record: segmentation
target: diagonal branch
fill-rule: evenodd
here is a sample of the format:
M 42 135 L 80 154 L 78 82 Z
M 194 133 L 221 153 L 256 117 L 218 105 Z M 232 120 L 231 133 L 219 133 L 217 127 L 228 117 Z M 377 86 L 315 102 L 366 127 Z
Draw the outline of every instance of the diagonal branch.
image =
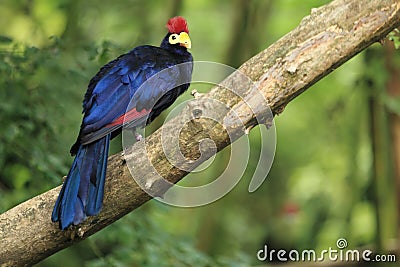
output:
M 192 120 L 183 129 L 176 129 L 176 125 L 192 115 L 192 107 L 187 106 L 180 115 L 163 125 L 163 138 L 172 138 L 180 130 L 179 138 L 182 152 L 188 158 L 199 157 L 198 142 L 206 138 L 212 139 L 219 151 L 234 141 L 229 139 L 227 131 L 234 133 L 234 139 L 244 134 L 242 123 L 247 127 L 256 124 L 255 116 L 264 117 L 268 109 L 260 103 L 259 93 L 263 95 L 274 114 L 279 114 L 288 103 L 312 85 L 371 44 L 382 39 L 392 30 L 400 25 L 400 0 L 336 0 L 325 6 L 311 10 L 311 14 L 303 19 L 299 26 L 266 49 L 243 64 L 239 70 L 257 83 L 258 91 L 254 90 L 234 73 L 226 79 L 223 84 L 236 90 L 236 94 L 222 86 L 216 86 L 204 97 L 199 100 L 200 107 L 207 108 L 207 99 L 214 99 L 227 105 L 231 112 L 222 111 L 224 126 L 213 121 L 201 118 Z M 103 211 L 97 216 L 91 217 L 84 223 L 75 229 L 62 232 L 50 220 L 52 208 L 60 188 L 60 186 L 24 202 L 0 215 L 0 266 L 27 266 L 38 262 L 58 251 L 90 236 L 138 207 L 151 198 L 139 188 L 132 178 L 121 153 L 109 157 L 109 159 Z M 136 159 L 138 167 L 134 175 L 150 181 L 157 179 L 154 173 L 143 167 L 148 159 L 161 176 L 175 184 L 188 173 L 171 165 L 163 152 L 161 141 L 161 128 L 146 139 L 147 153 L 135 143 L 126 157 Z M 240 95 L 246 95 L 247 102 L 255 104 L 257 110 L 251 110 Z M 204 160 L 212 154 L 206 146 Z M 238 116 L 233 118 L 232 112 Z

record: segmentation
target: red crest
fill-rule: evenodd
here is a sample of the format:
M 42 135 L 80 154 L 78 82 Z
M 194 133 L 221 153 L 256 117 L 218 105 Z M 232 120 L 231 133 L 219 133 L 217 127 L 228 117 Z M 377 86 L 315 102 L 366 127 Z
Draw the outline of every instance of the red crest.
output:
M 182 17 L 180 16 L 176 16 L 178 17 L 174 17 L 168 20 L 167 25 L 166 25 L 170 33 L 175 33 L 177 34 L 183 32 L 189 33 L 186 20 Z

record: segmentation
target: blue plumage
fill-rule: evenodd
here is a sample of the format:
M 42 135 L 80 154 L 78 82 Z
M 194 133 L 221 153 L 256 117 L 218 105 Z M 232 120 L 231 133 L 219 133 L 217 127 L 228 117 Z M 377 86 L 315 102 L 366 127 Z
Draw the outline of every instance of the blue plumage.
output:
M 111 134 L 108 135 L 93 143 L 86 145 L 81 145 L 77 153 L 71 168 L 57 200 L 52 215 L 52 221 L 60 221 L 60 228 L 65 229 L 72 224 L 78 224 L 84 220 L 87 216 L 96 215 L 101 209 L 103 198 L 103 194 L 108 155 L 109 143 Z
M 61 190 L 52 214 L 52 221 L 59 222 L 61 229 L 65 229 L 69 226 L 81 223 L 86 217 L 98 214 L 102 206 L 109 145 L 109 141 L 121 132 L 122 126 L 128 126 L 133 128 L 142 127 L 149 123 L 165 109 L 171 105 L 179 95 L 186 91 L 190 84 L 192 71 L 192 56 L 187 50 L 187 35 L 179 33 L 188 33 L 187 29 L 176 23 L 173 27 L 168 24 L 169 33 L 165 36 L 160 47 L 148 46 L 139 46 L 105 65 L 99 71 L 90 81 L 83 103 L 83 111 L 84 115 L 77 141 L 71 148 L 71 154 L 76 156 Z M 171 43 L 171 35 L 184 36 L 185 43 Z M 181 18 L 177 17 L 169 21 L 181 23 Z M 124 121 L 124 114 L 128 120 Z

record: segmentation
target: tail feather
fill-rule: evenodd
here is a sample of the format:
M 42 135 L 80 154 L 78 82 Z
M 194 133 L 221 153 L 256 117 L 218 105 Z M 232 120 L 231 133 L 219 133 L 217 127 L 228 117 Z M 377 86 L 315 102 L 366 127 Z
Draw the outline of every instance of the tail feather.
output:
M 98 151 L 99 155 L 99 160 L 96 165 L 97 170 L 96 173 L 96 183 L 90 183 L 89 192 L 89 199 L 94 200 L 87 202 L 86 213 L 88 216 L 95 215 L 99 213 L 102 207 L 104 192 L 104 185 L 105 181 L 107 164 L 108 154 L 108 150 L 110 138 L 111 135 L 109 134 L 105 141 L 104 146 L 108 148 L 105 150 Z
M 88 216 L 92 216 L 99 213 L 102 206 L 107 163 L 109 144 L 111 133 L 104 137 L 90 144 L 80 146 L 78 150 L 72 166 L 64 183 L 54 207 L 52 215 L 52 221 L 55 222 L 59 221 L 61 229 L 65 229 L 72 224 L 76 225 L 82 222 Z

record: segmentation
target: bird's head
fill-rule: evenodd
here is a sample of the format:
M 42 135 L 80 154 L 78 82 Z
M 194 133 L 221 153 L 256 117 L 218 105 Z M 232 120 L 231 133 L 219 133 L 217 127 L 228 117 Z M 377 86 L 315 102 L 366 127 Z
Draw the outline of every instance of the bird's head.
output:
M 189 31 L 188 29 L 186 20 L 182 17 L 180 16 L 170 18 L 165 26 L 167 27 L 169 32 L 167 36 L 168 36 L 168 43 L 172 45 L 177 45 L 185 47 L 190 49 L 191 47 L 191 41 L 189 37 Z

